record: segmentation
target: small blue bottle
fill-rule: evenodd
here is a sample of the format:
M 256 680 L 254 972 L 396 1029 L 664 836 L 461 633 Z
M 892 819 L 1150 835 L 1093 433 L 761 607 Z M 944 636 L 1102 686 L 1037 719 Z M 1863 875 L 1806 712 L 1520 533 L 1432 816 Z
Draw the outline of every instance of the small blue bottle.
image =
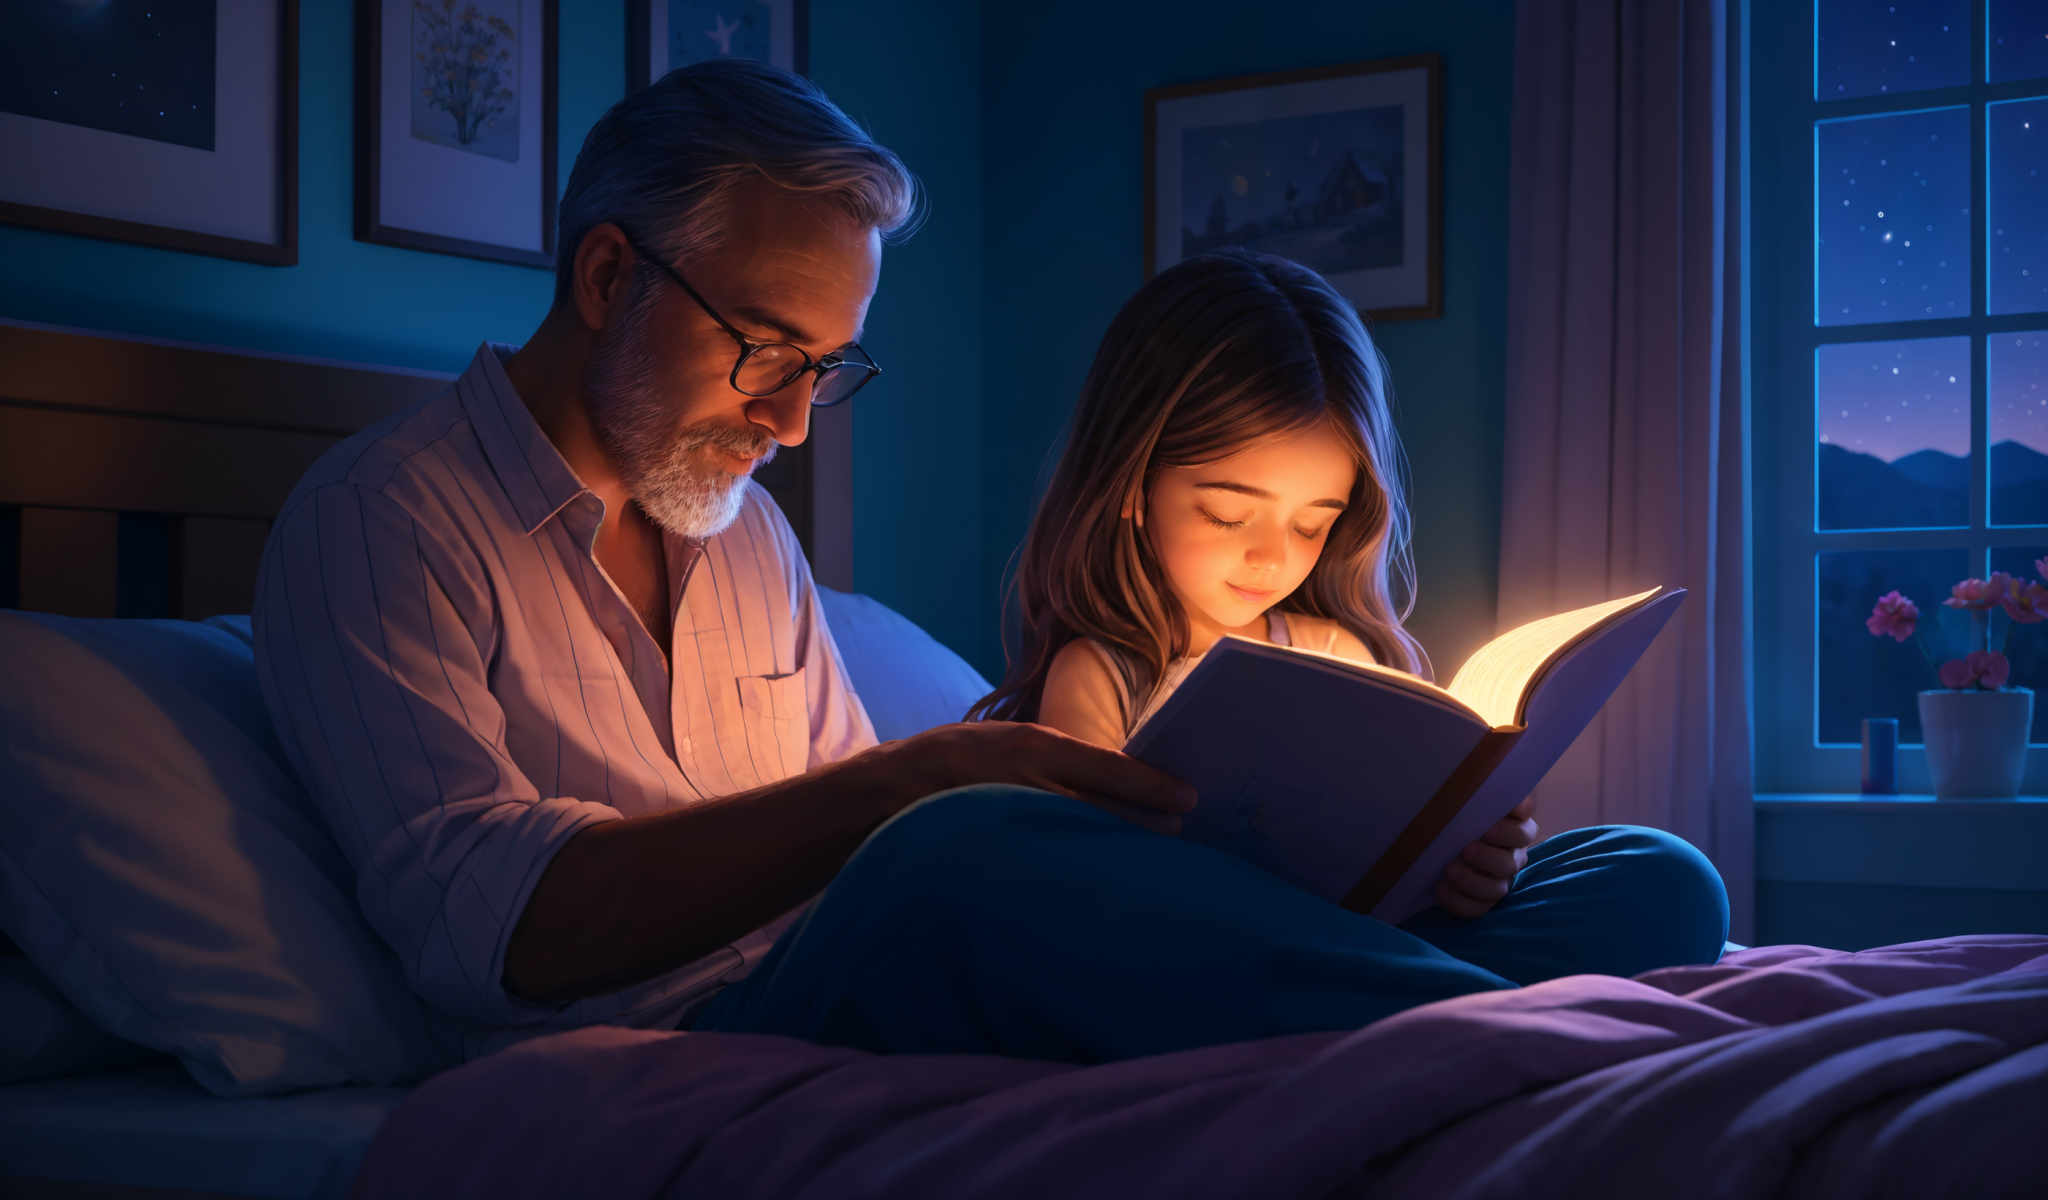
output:
M 1867 794 L 1890 794 L 1896 792 L 1894 770 L 1897 743 L 1898 721 L 1893 718 L 1867 718 L 1862 722 L 1861 791 Z

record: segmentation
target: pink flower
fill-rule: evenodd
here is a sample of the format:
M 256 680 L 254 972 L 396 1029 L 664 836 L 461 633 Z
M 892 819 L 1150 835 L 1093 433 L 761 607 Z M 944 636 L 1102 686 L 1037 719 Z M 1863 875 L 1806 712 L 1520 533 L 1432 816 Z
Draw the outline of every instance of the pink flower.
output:
M 2017 623 L 2030 624 L 2039 623 L 2048 618 L 2048 588 L 2038 583 L 2022 583 L 2016 578 L 2011 581 L 2006 594 L 2000 600 L 2000 604 L 2010 619 Z
M 1964 659 L 1954 659 L 1940 665 L 1939 679 L 1945 688 L 1962 689 L 1975 684 L 1991 690 L 2002 688 L 2010 677 L 2010 663 L 2000 652 L 1972 652 Z
M 1942 603 L 1948 607 L 1978 611 L 1983 611 L 1999 604 L 2011 577 L 2004 572 L 1994 572 L 1990 579 L 1968 578 L 1952 586 L 1952 595 Z
M 1996 689 L 2004 687 L 2010 676 L 2010 663 L 2001 652 L 1976 652 L 1969 655 L 1967 661 L 1978 682 L 1985 688 Z
M 2041 559 L 2035 561 L 2034 566 L 2044 581 L 2048 581 L 2048 556 L 2045 556 Z
M 1891 636 L 1901 643 L 1913 634 L 1919 613 L 1916 605 L 1894 589 L 1879 599 L 1866 621 L 1866 627 L 1873 636 Z

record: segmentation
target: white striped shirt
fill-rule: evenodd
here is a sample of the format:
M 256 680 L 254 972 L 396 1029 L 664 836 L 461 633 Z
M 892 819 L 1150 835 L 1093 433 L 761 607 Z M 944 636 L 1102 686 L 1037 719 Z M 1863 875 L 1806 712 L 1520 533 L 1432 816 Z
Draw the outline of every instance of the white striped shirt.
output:
M 557 849 L 589 824 L 676 808 L 795 775 L 875 744 L 873 729 L 846 676 L 798 542 L 772 500 L 753 482 L 735 525 L 700 544 L 664 535 L 673 629 L 669 662 L 591 553 L 604 505 L 578 479 L 512 388 L 499 358 L 511 349 L 485 345 L 451 389 L 336 446 L 307 471 L 279 515 L 266 546 L 253 615 L 259 678 L 283 745 L 356 873 L 358 898 L 371 924 L 394 948 L 414 988 L 453 1021 L 470 1055 L 547 1030 L 596 1023 L 673 1027 L 694 1004 L 748 973 L 789 917 L 658 979 L 562 1007 L 511 997 L 502 986 L 506 946 L 535 884 Z

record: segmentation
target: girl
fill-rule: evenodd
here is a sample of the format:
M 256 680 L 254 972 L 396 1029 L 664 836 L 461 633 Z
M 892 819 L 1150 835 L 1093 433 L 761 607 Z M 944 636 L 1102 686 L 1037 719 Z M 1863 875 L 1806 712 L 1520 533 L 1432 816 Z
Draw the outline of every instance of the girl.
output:
M 1386 365 L 1349 304 L 1314 272 L 1284 259 L 1225 251 L 1191 258 L 1161 273 L 1134 295 L 1111 324 L 1083 387 L 1066 449 L 1025 541 L 1017 582 L 1023 637 L 1006 679 L 970 715 L 1037 722 L 1116 748 L 1218 638 L 1228 634 L 1296 645 L 1426 674 L 1426 657 L 1403 626 L 1414 592 L 1401 454 L 1388 411 Z
M 1580 973 L 1632 974 L 1675 963 L 1715 961 L 1727 924 L 1727 897 L 1717 873 L 1698 851 L 1665 832 L 1618 825 L 1573 830 L 1538 845 L 1526 812 L 1504 818 L 1445 872 L 1433 907 L 1395 926 L 1331 905 L 1255 867 L 1194 842 L 1153 834 L 1046 781 L 947 790 L 904 809 L 876 830 L 750 977 L 713 1000 L 692 1028 L 776 1034 L 888 1052 L 971 1052 L 1070 1062 L 1101 1062 L 1296 1032 L 1354 1028 L 1425 1002 Z M 1414 588 L 1399 450 L 1389 418 L 1385 366 L 1351 307 L 1314 273 L 1281 259 L 1231 253 L 1192 258 L 1150 280 L 1113 320 L 1085 384 L 1065 451 L 1026 540 L 1018 581 L 1023 633 L 1007 677 L 969 716 L 1041 722 L 1103 746 L 1121 747 L 1128 732 L 1223 634 L 1271 638 L 1424 673 L 1428 663 L 1402 623 Z
M 968 717 L 1031 721 L 1116 749 L 1221 636 L 1228 634 L 1299 646 L 1427 675 L 1427 656 L 1403 625 L 1415 593 L 1402 455 L 1390 417 L 1386 364 L 1349 303 L 1315 272 L 1282 258 L 1230 251 L 1192 257 L 1158 275 L 1137 292 L 1113 320 L 1082 389 L 1067 446 L 1025 541 L 1016 584 L 1023 636 L 1003 682 Z M 1538 833 L 1525 802 L 1449 866 L 1436 891 L 1437 904 L 1460 917 L 1480 916 L 1506 894 Z

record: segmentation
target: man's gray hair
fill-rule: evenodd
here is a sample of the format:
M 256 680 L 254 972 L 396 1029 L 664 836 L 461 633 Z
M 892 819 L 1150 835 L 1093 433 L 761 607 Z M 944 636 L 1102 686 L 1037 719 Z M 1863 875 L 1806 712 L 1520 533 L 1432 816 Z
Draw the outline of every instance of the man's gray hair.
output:
M 895 154 L 877 143 L 809 80 L 753 60 L 719 58 L 679 68 L 615 104 L 586 136 L 561 200 L 558 221 L 556 303 L 569 296 L 576 253 L 584 236 L 599 223 L 616 222 L 672 263 L 685 264 L 717 246 L 723 233 L 722 207 L 733 187 L 752 174 L 794 191 L 814 193 L 887 238 L 908 236 L 922 216 L 921 185 Z

